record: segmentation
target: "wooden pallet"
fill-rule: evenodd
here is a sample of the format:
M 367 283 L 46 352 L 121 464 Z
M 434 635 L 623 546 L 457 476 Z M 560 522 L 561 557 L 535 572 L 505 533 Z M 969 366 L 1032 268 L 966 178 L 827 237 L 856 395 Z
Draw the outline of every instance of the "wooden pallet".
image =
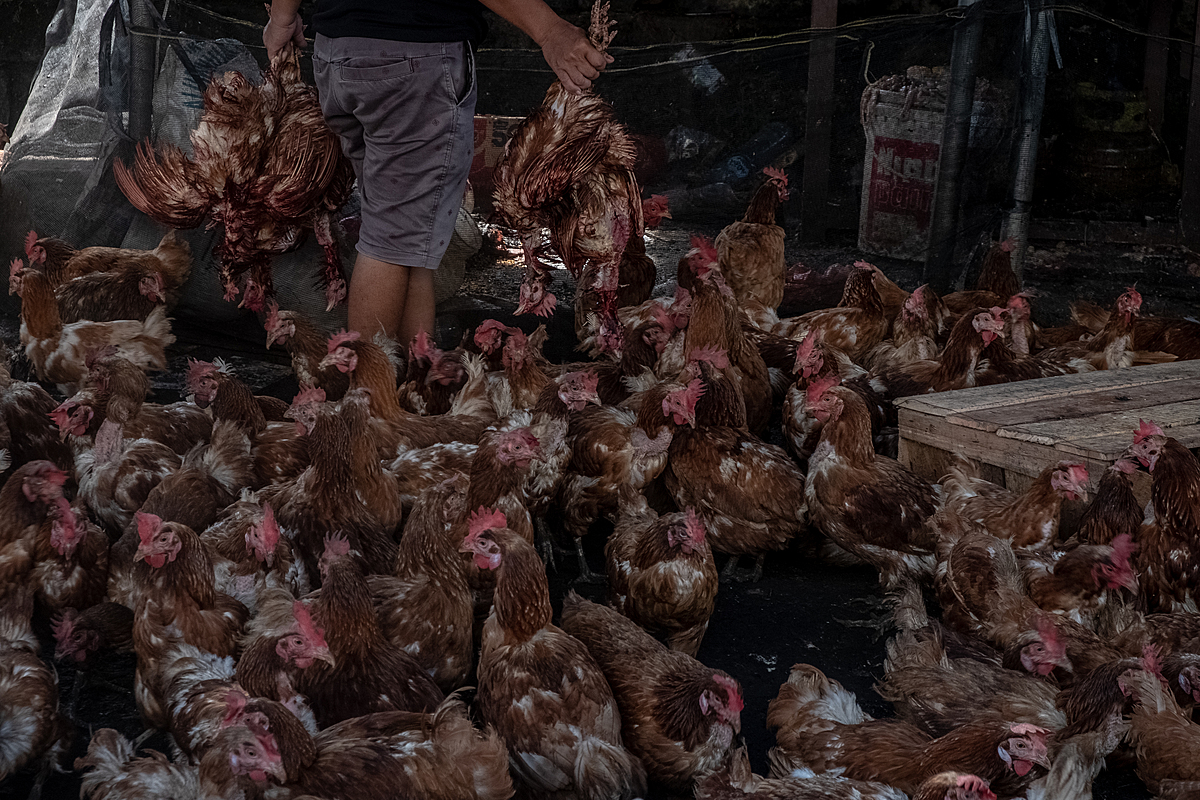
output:
M 1187 361 L 1048 378 L 910 397 L 897 401 L 900 435 L 899 460 L 930 481 L 943 477 L 956 452 L 981 464 L 981 477 L 1020 492 L 1049 464 L 1062 460 L 1079 460 L 1088 466 L 1091 489 L 1095 489 L 1103 472 L 1130 444 L 1140 418 L 1155 422 L 1190 449 L 1200 447 L 1200 361 Z M 1149 479 L 1140 474 L 1134 488 L 1143 503 L 1148 499 Z

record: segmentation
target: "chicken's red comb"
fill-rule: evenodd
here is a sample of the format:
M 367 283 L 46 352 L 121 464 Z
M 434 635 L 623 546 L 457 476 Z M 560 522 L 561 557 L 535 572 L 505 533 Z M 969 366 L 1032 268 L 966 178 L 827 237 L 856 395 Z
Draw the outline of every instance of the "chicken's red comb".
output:
M 278 327 L 281 321 L 279 315 L 280 309 L 278 303 L 273 299 L 268 301 L 267 310 L 267 314 L 264 323 L 264 327 L 268 332 L 273 330 Z
M 217 366 L 211 362 L 207 362 L 189 358 L 186 379 L 186 384 L 190 390 L 194 390 L 197 383 L 200 380 L 214 374 L 219 371 Z
M 1010 731 L 1015 734 L 1020 735 L 1046 736 L 1050 734 L 1051 730 L 1029 723 L 1016 723 L 1010 726 Z
M 293 602 L 293 615 L 296 621 L 299 632 L 315 646 L 327 646 L 324 636 L 324 630 L 316 626 L 306 605 L 301 599 Z
M 1011 309 L 1017 309 L 1026 310 L 1030 309 L 1030 305 L 1028 297 L 1024 292 L 1012 295 L 1007 302 L 1007 307 Z
M 39 238 L 35 230 L 30 230 L 27 234 L 24 241 L 24 247 L 26 256 L 32 261 L 33 259 L 33 248 Z
M 485 531 L 507 528 L 507 520 L 505 514 L 497 509 L 490 509 L 482 506 L 470 515 L 468 523 L 468 537 L 476 537 Z
M 694 348 L 689 355 L 689 361 L 693 363 L 704 362 L 717 369 L 725 369 L 729 367 L 729 361 L 727 351 L 723 348 L 709 346 Z
M 292 406 L 299 406 L 325 402 L 327 398 L 324 389 L 319 387 L 305 386 L 297 393 L 292 402 Z
M 706 528 L 703 522 L 692 508 L 688 508 L 685 513 L 685 527 L 690 540 L 697 545 L 703 543 L 706 535 Z
M 1125 290 L 1125 294 L 1129 295 L 1134 304 L 1139 308 L 1143 300 L 1142 296 L 1134 286 L 1130 286 Z
M 858 260 L 853 263 L 856 268 L 869 269 L 873 271 L 878 271 L 878 267 L 870 263 L 863 260 Z
M 1087 467 L 1084 463 L 1061 462 L 1059 466 L 1067 471 L 1068 477 L 1071 483 L 1077 486 L 1083 486 L 1088 480 L 1089 476 Z
M 1143 647 L 1142 656 L 1142 665 L 1145 670 L 1161 679 L 1162 677 L 1162 665 L 1160 655 L 1160 647 L 1155 644 L 1147 644 Z
M 10 265 L 10 281 L 14 275 L 20 275 L 23 271 L 25 266 L 23 260 L 19 257 L 14 257 Z
M 1132 474 L 1138 470 L 1138 462 L 1136 458 L 1127 455 L 1123 455 L 1114 462 L 1110 469 L 1116 470 L 1126 474 Z
M 350 544 L 348 539 L 343 533 L 327 533 L 324 539 L 324 553 L 326 557 L 338 557 L 347 556 L 350 552 Z
M 139 511 L 135 515 L 140 543 L 145 545 L 150 543 L 154 536 L 161 530 L 163 522 L 159 516 Z
M 261 522 L 261 526 L 263 543 L 267 548 L 272 549 L 278 544 L 280 538 L 281 532 L 272 508 L 269 502 L 264 502 L 262 506 L 263 514 Z
M 816 379 L 810 382 L 806 390 L 806 400 L 809 405 L 814 404 L 832 388 L 840 384 L 840 378 L 835 375 L 829 375 L 824 377 Z
M 47 461 L 43 461 L 30 471 L 30 475 L 58 486 L 64 485 L 67 478 L 66 473 L 55 466 L 52 462 Z
M 719 686 L 725 689 L 727 696 L 727 702 L 726 706 L 729 711 L 735 713 L 740 713 L 744 708 L 744 701 L 739 687 L 737 681 L 730 677 L 714 674 L 713 681 Z
M 664 329 L 668 334 L 673 332 L 675 327 L 674 322 L 669 312 L 662 305 L 655 303 L 652 307 L 651 312 L 654 322 Z
M 1139 444 L 1150 436 L 1165 435 L 1164 431 L 1159 425 L 1153 422 L 1149 422 L 1139 419 L 1139 427 L 1134 436 L 1134 444 Z
M 796 357 L 797 364 L 807 360 L 811 355 L 821 336 L 821 328 L 810 328 L 805 334 L 797 346 Z
M 707 237 L 699 234 L 691 236 L 691 248 L 688 254 L 690 256 L 697 255 L 702 256 L 704 260 L 702 263 L 716 263 L 718 260 L 718 255 L 712 241 Z
M 1113 565 L 1120 569 L 1129 569 L 1129 557 L 1138 549 L 1138 545 L 1133 541 L 1131 536 L 1127 533 L 1121 533 L 1112 540 L 1111 545 L 1113 550 L 1112 559 Z
M 1044 648 L 1051 661 L 1061 660 L 1066 654 L 1066 645 L 1059 635 L 1057 628 L 1049 617 L 1044 615 L 1039 615 L 1035 621 L 1035 627 Z
M 990 789 L 990 785 L 986 780 L 974 775 L 960 775 L 956 781 L 956 786 L 969 792 L 974 793 L 978 800 L 996 800 L 996 796 Z
M 763 168 L 762 173 L 767 176 L 769 180 L 781 182 L 785 188 L 788 184 L 788 178 L 785 172 L 781 169 L 768 166 Z
M 239 689 L 233 689 L 226 695 L 225 702 L 227 710 L 224 718 L 221 724 L 222 728 L 230 726 L 236 720 L 242 716 L 248 699 L 247 695 Z
M 1010 237 L 1009 237 L 999 243 L 1000 248 L 1005 252 L 1012 252 L 1015 247 L 1015 241 Z
M 361 334 L 357 331 L 351 331 L 341 330 L 330 337 L 327 344 L 328 353 L 333 353 L 337 348 L 346 343 L 356 341 L 361 338 Z
M 432 359 L 437 350 L 433 345 L 427 331 L 421 330 L 414 338 L 409 348 L 411 356 L 415 359 L 419 358 Z
M 75 624 L 79 616 L 79 612 L 73 608 L 67 608 L 53 618 L 51 625 L 53 634 L 57 642 L 61 643 L 67 640 L 71 636 Z

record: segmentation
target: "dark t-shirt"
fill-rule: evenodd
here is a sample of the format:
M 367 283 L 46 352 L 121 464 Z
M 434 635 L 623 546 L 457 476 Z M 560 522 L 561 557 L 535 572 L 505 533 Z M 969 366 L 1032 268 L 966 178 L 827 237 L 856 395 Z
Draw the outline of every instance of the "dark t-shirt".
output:
M 483 13 L 486 8 L 477 0 L 318 0 L 312 22 L 314 31 L 328 37 L 362 37 L 414 42 L 450 42 L 469 41 L 477 45 L 486 34 L 487 26 Z

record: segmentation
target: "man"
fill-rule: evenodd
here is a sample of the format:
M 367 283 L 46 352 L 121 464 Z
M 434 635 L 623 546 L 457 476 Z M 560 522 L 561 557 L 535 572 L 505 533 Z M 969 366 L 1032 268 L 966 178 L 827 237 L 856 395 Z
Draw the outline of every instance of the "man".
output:
M 348 327 L 370 337 L 380 330 L 406 345 L 422 330 L 433 334 L 435 317 L 433 275 L 449 243 L 473 156 L 473 121 L 476 96 L 473 51 L 485 33 L 484 6 L 531 35 L 564 87 L 575 93 L 584 91 L 613 58 L 594 49 L 584 31 L 561 18 L 541 0 L 318 0 L 312 22 L 315 30 L 314 72 L 324 116 L 353 164 L 363 201 L 358 252 L 348 292 Z M 301 0 L 272 0 L 263 40 L 272 58 L 289 41 L 304 46 L 303 24 L 298 13 Z

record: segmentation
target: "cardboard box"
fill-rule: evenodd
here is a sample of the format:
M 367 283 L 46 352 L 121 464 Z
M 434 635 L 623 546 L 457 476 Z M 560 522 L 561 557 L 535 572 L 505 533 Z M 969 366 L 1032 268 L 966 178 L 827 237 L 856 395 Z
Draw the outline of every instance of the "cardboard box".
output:
M 524 117 L 489 115 L 475 115 L 474 120 L 474 156 L 469 175 L 469 195 L 473 197 L 473 210 L 483 213 L 490 213 L 492 206 L 493 170 L 503 154 L 505 146 L 517 125 L 523 121 Z

